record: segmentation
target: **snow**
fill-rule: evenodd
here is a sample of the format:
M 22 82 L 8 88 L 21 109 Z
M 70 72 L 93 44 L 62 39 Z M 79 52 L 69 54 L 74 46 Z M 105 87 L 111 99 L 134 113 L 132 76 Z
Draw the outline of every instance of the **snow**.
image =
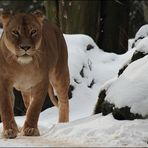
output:
M 147 45 L 148 41 L 148 37 L 144 37 L 146 38 L 142 39 L 136 47 L 136 51 L 140 51 L 144 53 L 144 54 L 148 53 L 148 43 Z
M 138 31 L 135 36 L 134 42 L 135 48 L 137 46 L 142 39 L 148 36 L 148 25 L 146 24 L 147 25 L 143 25 Z
M 5 146 L 18 147 L 33 147 L 37 146 L 42 147 L 49 146 L 47 147 L 60 146 L 67 147 L 76 146 L 91 146 L 89 147 L 96 146 L 96 147 L 103 146 L 147 146 L 148 136 L 148 120 L 120 121 L 114 119 L 111 114 L 104 116 L 100 114 L 96 115 L 92 115 L 95 104 L 98 98 L 98 94 L 105 82 L 109 84 L 116 82 L 117 75 L 118 71 L 126 61 L 130 59 L 132 55 L 136 48 L 130 50 L 126 53 L 122 55 L 118 55 L 113 53 L 107 53 L 98 48 L 94 42 L 89 36 L 83 35 L 68 35 L 64 35 L 68 46 L 69 66 L 71 79 L 71 83 L 74 87 L 74 91 L 72 93 L 72 97 L 70 100 L 70 123 L 57 123 L 58 116 L 58 112 L 57 108 L 53 107 L 48 109 L 41 113 L 39 120 L 39 128 L 41 135 L 40 137 L 27 137 L 19 135 L 16 139 L 5 139 L 2 137 L 0 137 L 0 146 L 5 147 Z M 21 117 L 15 117 L 17 124 L 21 127 L 25 119 L 25 115 Z M 93 48 L 90 50 L 86 50 L 89 43 Z M 143 58 L 142 63 L 147 62 L 147 58 Z M 94 85 L 90 87 L 91 81 L 94 81 Z M 2 132 L 2 124 L 0 124 L 0 132 Z M 139 69 L 139 73 L 143 72 Z M 83 72 L 81 73 L 82 68 L 83 68 Z
M 71 124 L 65 125 L 58 125 L 52 129 L 51 128 L 50 135 L 56 140 L 54 141 L 60 140 L 64 142 L 70 143 L 74 145 L 76 144 L 79 146 L 83 145 L 84 146 L 99 146 L 97 147 L 106 146 L 110 146 L 108 147 L 117 146 L 146 146 L 148 136 L 147 133 L 148 132 L 147 127 L 147 122 L 145 121 L 140 120 L 130 121 L 117 121 L 112 118 L 111 114 L 107 116 L 105 116 L 97 115 L 81 119 L 70 123 Z M 144 139 L 141 139 L 139 135 L 142 135 L 140 136 Z M 145 128 L 146 130 L 143 129 Z

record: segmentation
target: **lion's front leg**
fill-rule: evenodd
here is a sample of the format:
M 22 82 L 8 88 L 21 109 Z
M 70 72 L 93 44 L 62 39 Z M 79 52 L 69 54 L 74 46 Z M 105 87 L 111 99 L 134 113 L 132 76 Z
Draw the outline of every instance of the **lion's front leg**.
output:
M 27 111 L 26 116 L 26 120 L 23 127 L 21 131 L 21 134 L 25 136 L 38 136 L 40 135 L 37 125 L 39 116 L 43 103 L 44 103 L 47 92 L 47 88 L 48 84 L 47 82 L 42 82 L 40 83 L 36 86 L 33 88 L 31 88 L 31 94 L 30 98 L 31 97 L 29 105 Z
M 5 81 L 1 82 L 0 83 L 0 109 L 1 117 L 3 124 L 3 136 L 6 138 L 13 138 L 17 137 L 18 131 L 18 129 L 14 118 L 13 107 L 13 103 L 14 99 L 12 95 L 12 87 L 11 87 L 8 85 L 10 84 Z

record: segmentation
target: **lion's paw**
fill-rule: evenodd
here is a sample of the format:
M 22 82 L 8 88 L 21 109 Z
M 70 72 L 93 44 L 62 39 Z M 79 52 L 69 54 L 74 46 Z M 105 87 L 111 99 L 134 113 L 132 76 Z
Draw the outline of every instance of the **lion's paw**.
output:
M 22 128 L 21 131 L 21 135 L 26 136 L 40 136 L 39 130 L 36 128 L 32 128 L 28 127 L 26 128 Z
M 11 138 L 16 138 L 18 133 L 18 130 L 14 129 L 7 129 L 3 131 L 3 136 L 6 138 L 13 139 Z

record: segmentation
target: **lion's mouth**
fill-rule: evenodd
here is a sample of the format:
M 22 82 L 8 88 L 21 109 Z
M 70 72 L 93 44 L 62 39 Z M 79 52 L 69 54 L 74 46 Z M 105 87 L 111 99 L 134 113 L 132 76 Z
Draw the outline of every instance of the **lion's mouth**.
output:
M 19 63 L 22 64 L 28 64 L 33 60 L 31 56 L 25 53 L 25 54 L 17 57 Z
M 27 53 L 20 53 L 22 54 L 17 54 L 16 56 L 17 58 L 22 57 L 29 57 L 31 56 Z
M 31 56 L 26 53 L 20 57 L 26 57 Z

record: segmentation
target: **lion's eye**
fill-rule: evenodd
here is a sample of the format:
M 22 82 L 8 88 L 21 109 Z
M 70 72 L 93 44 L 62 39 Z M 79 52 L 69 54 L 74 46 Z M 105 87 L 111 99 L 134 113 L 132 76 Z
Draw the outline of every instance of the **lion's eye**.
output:
M 38 31 L 34 29 L 34 30 L 31 31 L 31 36 L 35 36 L 37 32 Z
M 18 37 L 19 36 L 19 32 L 17 30 L 13 30 L 12 33 L 14 36 Z

